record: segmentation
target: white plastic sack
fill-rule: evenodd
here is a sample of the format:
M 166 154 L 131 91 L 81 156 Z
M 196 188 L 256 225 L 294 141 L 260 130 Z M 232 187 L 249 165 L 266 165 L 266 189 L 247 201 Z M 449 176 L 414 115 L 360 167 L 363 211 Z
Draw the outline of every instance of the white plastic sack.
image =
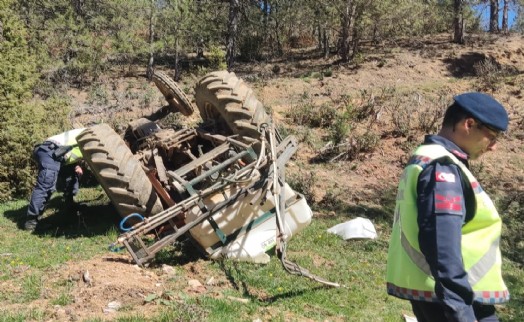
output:
M 340 236 L 345 240 L 356 238 L 377 239 L 377 234 L 374 226 L 370 220 L 362 217 L 358 217 L 343 223 L 338 224 L 326 230 L 330 233 L 336 234 Z

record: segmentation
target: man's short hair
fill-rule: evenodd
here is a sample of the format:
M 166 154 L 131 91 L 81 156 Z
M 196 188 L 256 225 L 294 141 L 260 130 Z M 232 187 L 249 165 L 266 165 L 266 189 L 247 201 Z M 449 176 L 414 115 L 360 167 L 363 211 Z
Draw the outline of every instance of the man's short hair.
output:
M 453 104 L 448 107 L 445 113 L 442 125 L 443 129 L 445 127 L 450 127 L 454 128 L 455 125 L 459 122 L 467 118 L 473 118 L 473 116 L 468 112 L 463 109 L 460 105 L 455 102 Z

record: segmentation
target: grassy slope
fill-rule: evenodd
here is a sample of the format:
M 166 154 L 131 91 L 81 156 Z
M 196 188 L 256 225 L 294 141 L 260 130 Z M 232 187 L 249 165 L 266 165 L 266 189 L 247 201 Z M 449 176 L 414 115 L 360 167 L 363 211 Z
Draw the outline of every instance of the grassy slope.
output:
M 168 321 L 173 320 L 252 321 L 258 318 L 264 321 L 400 321 L 402 313 L 411 314 L 407 302 L 387 296 L 384 290 L 385 262 L 388 242 L 388 229 L 379 230 L 379 240 L 343 241 L 336 236 L 327 233 L 326 229 L 341 221 L 336 217 L 319 217 L 289 244 L 288 257 L 318 275 L 343 285 L 340 289 L 327 288 L 305 279 L 287 274 L 273 256 L 270 265 L 262 266 L 227 261 L 206 263 L 207 269 L 227 277 L 231 286 L 217 291 L 196 296 L 184 293 L 179 282 L 173 281 L 167 288 L 178 294 L 176 302 L 168 300 L 155 302 L 163 312 L 152 316 L 135 312 L 118 314 L 117 321 Z M 53 305 L 67 305 L 71 300 L 71 289 L 65 284 L 49 284 L 47 277 L 56 273 L 66 261 L 80 261 L 108 251 L 107 246 L 116 236 L 113 230 L 82 235 L 34 235 L 20 230 L 12 220 L 6 218 L 5 213 L 11 219 L 13 210 L 19 213 L 25 202 L 13 202 L 2 206 L 4 216 L 0 216 L 0 226 L 4 228 L 1 237 L 0 282 L 10 288 L 0 288 L 0 302 L 7 304 L 28 304 L 29 309 L 23 305 L 14 311 L 0 309 L 0 321 L 23 321 L 31 319 L 42 321 L 52 318 Z M 522 304 L 524 273 L 518 265 L 505 261 L 505 276 L 514 300 L 500 311 L 503 321 L 521 321 L 524 317 Z M 33 304 L 47 298 L 47 306 L 36 308 Z M 248 303 L 241 303 L 227 298 L 229 297 L 246 299 Z M 169 254 L 164 254 L 164 261 L 170 262 Z M 75 228 L 72 221 L 71 230 Z

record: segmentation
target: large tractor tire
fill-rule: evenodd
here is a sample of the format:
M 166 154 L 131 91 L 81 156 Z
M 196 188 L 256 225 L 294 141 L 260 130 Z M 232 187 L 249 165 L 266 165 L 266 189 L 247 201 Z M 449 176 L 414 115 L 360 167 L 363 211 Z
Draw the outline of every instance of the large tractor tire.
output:
M 260 139 L 260 134 L 259 129 L 262 124 L 270 122 L 270 118 L 264 109 L 263 105 L 255 96 L 253 92 L 241 79 L 237 78 L 235 74 L 225 71 L 220 71 L 207 74 L 199 80 L 195 87 L 195 99 L 197 107 L 204 122 L 212 122 L 220 129 L 226 132 L 225 134 L 236 134 L 254 139 Z
M 163 211 L 163 207 L 159 198 L 141 165 L 118 134 L 106 124 L 100 124 L 87 129 L 77 137 L 77 141 L 82 152 L 84 160 L 89 164 L 90 168 L 117 210 L 121 217 L 125 217 L 132 213 L 137 213 L 147 217 Z
M 160 71 L 156 71 L 153 76 L 153 80 L 155 84 L 160 91 L 166 99 L 169 105 L 173 110 L 181 112 L 183 115 L 187 116 L 191 115 L 194 111 L 194 107 L 190 100 L 180 87 L 178 86 L 174 80 L 165 73 Z

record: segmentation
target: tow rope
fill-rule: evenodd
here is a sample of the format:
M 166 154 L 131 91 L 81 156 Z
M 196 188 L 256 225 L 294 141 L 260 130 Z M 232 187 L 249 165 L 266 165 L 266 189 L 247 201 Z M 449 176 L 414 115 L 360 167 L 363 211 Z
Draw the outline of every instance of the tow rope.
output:
M 333 287 L 340 287 L 340 284 L 332 282 L 311 273 L 306 269 L 287 259 L 286 252 L 287 247 L 284 223 L 282 213 L 284 212 L 285 198 L 285 190 L 280 186 L 280 182 L 284 182 L 284 169 L 280 169 L 277 167 L 276 146 L 275 129 L 272 121 L 269 135 L 271 160 L 273 168 L 273 178 L 272 191 L 275 204 L 277 228 L 276 245 L 276 253 L 284 268 L 288 273 L 300 276 L 303 276 L 320 283 Z M 263 135 L 263 140 L 265 139 Z

